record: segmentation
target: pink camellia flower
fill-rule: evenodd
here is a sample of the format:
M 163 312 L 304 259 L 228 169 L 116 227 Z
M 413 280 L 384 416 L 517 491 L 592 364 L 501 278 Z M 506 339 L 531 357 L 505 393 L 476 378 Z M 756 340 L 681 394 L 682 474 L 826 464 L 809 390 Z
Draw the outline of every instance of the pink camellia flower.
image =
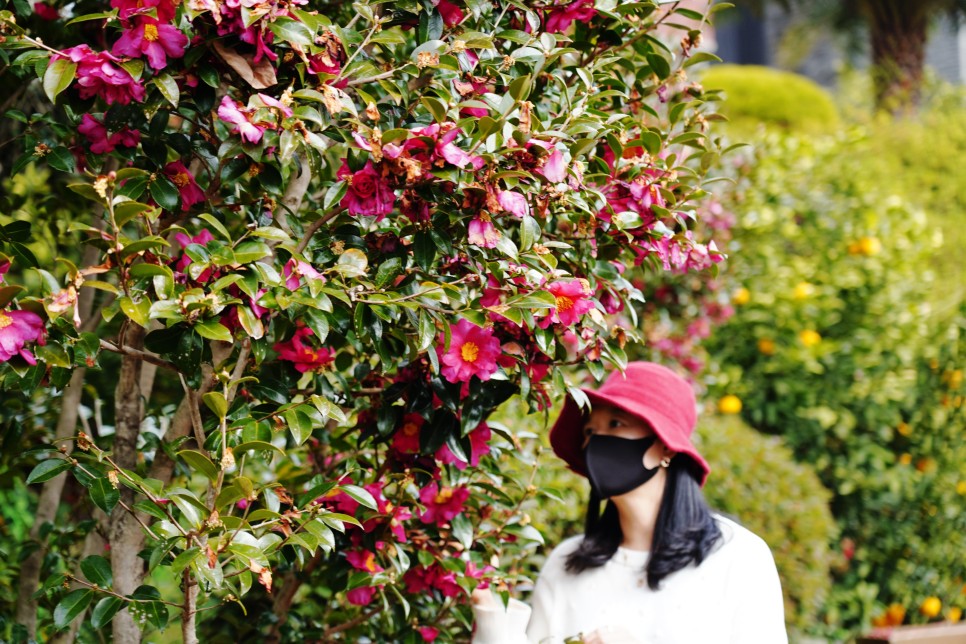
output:
M 555 148 L 554 151 L 545 158 L 544 163 L 536 170 L 548 181 L 552 183 L 558 183 L 566 180 L 566 165 L 563 153 Z
M 519 193 L 511 191 L 500 191 L 498 198 L 499 203 L 502 208 L 520 218 L 522 218 L 526 215 L 530 214 L 530 208 L 525 196 Z
M 95 52 L 88 46 L 83 44 L 65 50 L 51 57 L 50 62 L 66 58 L 77 64 L 76 83 L 80 98 L 100 97 L 108 104 L 116 103 L 126 105 L 132 101 L 143 102 L 146 92 L 141 82 L 134 79 L 129 72 L 119 65 L 119 59 L 105 51 Z
M 455 597 L 463 592 L 457 581 L 455 572 L 444 569 L 440 564 L 436 563 L 428 567 L 415 567 L 408 570 L 404 577 L 404 581 L 407 591 L 414 594 L 422 594 L 434 590 L 438 590 L 446 597 Z
M 257 102 L 261 102 L 264 107 L 273 108 L 281 113 L 283 117 L 291 117 L 294 113 L 291 107 L 269 95 L 262 93 L 258 93 L 255 98 Z
M 544 27 L 547 33 L 558 33 L 567 31 L 575 20 L 587 23 L 596 15 L 595 0 L 577 0 L 565 6 L 559 6 L 549 10 L 547 16 Z
M 559 323 L 567 327 L 571 327 L 579 321 L 580 316 L 594 308 L 594 304 L 590 299 L 590 294 L 584 282 L 579 280 L 553 282 L 547 286 L 547 291 L 555 297 L 556 305 L 540 324 L 545 328 L 552 323 Z
M 10 260 L 5 258 L 0 257 L 0 284 L 4 283 L 4 276 L 9 270 L 11 266 Z
M 453 464 L 458 470 L 463 470 L 469 465 L 476 467 L 479 463 L 481 457 L 489 454 L 490 450 L 489 441 L 492 435 L 491 430 L 484 421 L 469 433 L 471 448 L 469 456 L 470 462 L 468 463 L 459 458 L 445 445 L 441 446 L 435 455 L 436 460 L 443 464 Z
M 439 635 L 439 630 L 433 627 L 429 626 L 422 626 L 417 628 L 416 630 L 423 639 L 424 642 L 434 642 Z
M 440 488 L 435 481 L 420 490 L 420 500 L 427 508 L 418 516 L 425 524 L 441 524 L 449 522 L 463 511 L 464 505 L 470 494 L 469 490 L 466 486 L 448 487 Z
M 404 522 L 412 518 L 412 514 L 407 508 L 393 506 L 387 503 L 390 514 L 390 530 L 396 538 L 397 542 L 407 542 L 407 537 L 405 529 Z
M 468 225 L 468 238 L 469 243 L 482 248 L 495 248 L 501 237 L 501 233 L 497 230 L 488 214 L 482 211 L 479 216 L 473 218 Z
M 403 418 L 402 426 L 396 432 L 393 437 L 392 446 L 399 454 L 415 454 L 419 452 L 420 448 L 420 432 L 425 420 L 421 415 L 414 413 L 407 413 Z
M 449 349 L 442 353 L 441 347 L 436 350 L 441 353 L 442 375 L 451 383 L 468 382 L 474 375 L 483 380 L 487 380 L 498 370 L 497 359 L 502 351 L 499 340 L 493 336 L 493 330 L 489 328 L 482 328 L 465 319 L 460 319 L 451 329 L 451 339 Z
M 0 310 L 0 362 L 5 362 L 18 355 L 30 365 L 36 365 L 36 360 L 30 351 L 25 348 L 27 343 L 34 342 L 44 345 L 44 324 L 41 318 L 33 312 L 20 310 Z
M 164 172 L 169 179 L 178 187 L 182 205 L 182 210 L 188 211 L 194 204 L 205 201 L 205 195 L 185 165 L 179 161 L 175 161 L 165 165 Z
M 111 6 L 119 10 L 118 17 L 122 20 L 127 20 L 135 16 L 146 14 L 153 9 L 156 13 L 157 20 L 164 22 L 168 22 L 172 21 L 175 15 L 175 4 L 173 0 L 111 0 Z
M 452 142 L 463 132 L 455 123 L 433 123 L 432 125 L 415 128 L 410 131 L 414 137 L 424 137 L 433 140 L 434 144 L 432 148 L 428 148 L 426 142 L 420 138 L 409 138 L 402 147 L 414 157 L 420 159 L 429 171 L 435 166 L 442 166 L 444 161 L 463 169 L 468 166 L 476 170 L 481 169 L 485 161 L 479 156 L 471 156 Z
M 167 66 L 167 57 L 178 58 L 183 56 L 189 40 L 178 28 L 170 24 L 163 23 L 153 18 L 146 16 L 139 16 L 131 29 L 126 29 L 111 49 L 114 55 L 136 58 L 145 55 L 151 68 L 155 70 L 160 70 Z
M 310 327 L 300 327 L 288 342 L 279 342 L 272 346 L 279 355 L 279 359 L 292 362 L 296 370 L 302 373 L 309 371 L 318 371 L 329 365 L 335 358 L 334 353 L 323 347 L 316 348 L 307 345 L 303 342 L 303 338 L 314 335 Z
M 285 277 L 285 285 L 291 291 L 297 290 L 302 284 L 302 278 L 319 281 L 324 284 L 326 280 L 322 274 L 315 270 L 311 264 L 294 258 L 290 258 L 283 268 L 283 273 Z
M 78 126 L 78 132 L 86 137 L 90 143 L 90 151 L 96 154 L 104 154 L 114 151 L 118 146 L 125 147 L 136 147 L 140 141 L 140 133 L 125 127 L 110 136 L 105 125 L 86 112 Z
M 217 115 L 223 122 L 234 125 L 232 132 L 239 134 L 244 141 L 253 144 L 259 143 L 267 127 L 261 124 L 256 124 L 251 121 L 255 111 L 245 108 L 226 95 L 222 99 L 217 111 Z
M 350 215 L 375 215 L 379 222 L 392 211 L 395 201 L 395 195 L 387 180 L 374 168 L 371 161 L 367 161 L 366 165 L 358 172 L 352 173 L 344 161 L 336 176 L 348 182 L 349 187 L 341 202 L 342 206 L 348 209 Z

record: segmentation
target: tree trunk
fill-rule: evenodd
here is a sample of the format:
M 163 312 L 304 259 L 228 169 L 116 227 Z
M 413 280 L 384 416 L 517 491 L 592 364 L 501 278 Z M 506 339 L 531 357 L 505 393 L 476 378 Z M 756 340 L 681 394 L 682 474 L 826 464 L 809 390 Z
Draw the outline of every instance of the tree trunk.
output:
M 929 16 L 934 12 L 934 3 L 927 0 L 912 3 L 905 0 L 864 0 L 863 5 L 868 18 L 876 107 L 897 116 L 913 114 L 917 111 L 921 97 Z
M 42 546 L 30 554 L 21 565 L 19 581 L 16 621 L 26 627 L 30 639 L 36 639 L 36 625 L 37 602 L 32 596 L 38 589 L 43 559 L 47 549 Z M 75 432 L 86 369 L 76 368 L 61 398 L 61 408 L 55 432 L 55 440 L 61 440 L 73 436 Z M 39 540 L 39 530 L 46 523 L 53 521 L 58 509 L 67 474 L 63 473 L 46 482 L 41 491 L 30 535 L 31 540 Z M 70 453 L 74 445 L 71 440 L 61 443 Z
M 131 355 L 123 355 L 115 396 L 115 440 L 113 450 L 114 459 L 120 468 L 135 470 L 137 463 L 137 443 L 144 412 L 141 383 L 142 363 L 141 358 Z M 118 506 L 110 514 L 109 542 L 111 549 L 111 566 L 114 576 L 114 590 L 121 595 L 130 594 L 140 585 L 144 574 L 144 563 L 138 556 L 144 541 L 142 530 L 135 517 Z M 120 644 L 135 644 L 141 640 L 140 630 L 126 607 L 112 621 L 114 641 Z M 144 343 L 145 329 L 133 323 L 123 325 L 119 343 L 141 351 Z M 129 506 L 134 502 L 134 492 L 122 485 L 119 489 L 123 502 Z

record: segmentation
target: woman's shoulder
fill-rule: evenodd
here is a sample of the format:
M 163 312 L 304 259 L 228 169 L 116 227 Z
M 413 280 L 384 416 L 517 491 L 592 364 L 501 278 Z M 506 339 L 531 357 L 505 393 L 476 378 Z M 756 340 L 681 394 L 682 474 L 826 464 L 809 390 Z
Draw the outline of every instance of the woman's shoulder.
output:
M 754 557 L 773 562 L 770 548 L 762 538 L 733 519 L 719 514 L 714 514 L 714 518 L 722 533 L 722 539 L 718 550 L 723 554 L 736 557 Z
M 564 574 L 567 559 L 569 555 L 578 549 L 584 538 L 584 535 L 577 535 L 566 539 L 553 548 L 547 557 L 541 571 L 541 577 L 548 574 Z

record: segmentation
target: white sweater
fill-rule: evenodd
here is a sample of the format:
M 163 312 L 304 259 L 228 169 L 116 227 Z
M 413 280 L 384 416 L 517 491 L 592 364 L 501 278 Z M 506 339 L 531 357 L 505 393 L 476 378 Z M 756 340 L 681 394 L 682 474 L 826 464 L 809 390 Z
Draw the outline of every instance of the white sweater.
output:
M 769 547 L 759 537 L 729 519 L 715 516 L 723 534 L 723 543 L 699 566 L 692 565 L 665 578 L 657 592 L 648 588 L 643 570 L 649 553 L 619 548 L 608 564 L 573 575 L 565 570 L 566 556 L 576 549 L 582 537 L 569 538 L 553 550 L 543 567 L 532 596 L 532 613 L 524 636 L 523 627 L 529 607 L 519 601 L 512 601 L 508 611 L 476 608 L 477 629 L 473 644 L 505 644 L 529 642 L 533 644 L 560 644 L 565 639 L 606 627 L 622 627 L 642 644 L 695 644 L 709 642 L 720 644 L 787 644 L 783 602 L 779 578 Z

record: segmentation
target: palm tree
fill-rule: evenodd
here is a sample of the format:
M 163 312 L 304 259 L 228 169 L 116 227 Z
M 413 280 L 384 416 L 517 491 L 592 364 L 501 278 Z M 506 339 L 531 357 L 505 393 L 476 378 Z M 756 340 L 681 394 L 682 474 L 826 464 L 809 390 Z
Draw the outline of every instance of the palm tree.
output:
M 810 18 L 853 36 L 867 34 L 871 57 L 876 106 L 897 115 L 914 111 L 920 102 L 926 46 L 930 24 L 937 18 L 944 15 L 957 21 L 966 14 L 966 0 L 733 0 L 738 4 L 760 10 L 767 1 L 777 2 L 786 8 L 796 5 L 802 7 Z

